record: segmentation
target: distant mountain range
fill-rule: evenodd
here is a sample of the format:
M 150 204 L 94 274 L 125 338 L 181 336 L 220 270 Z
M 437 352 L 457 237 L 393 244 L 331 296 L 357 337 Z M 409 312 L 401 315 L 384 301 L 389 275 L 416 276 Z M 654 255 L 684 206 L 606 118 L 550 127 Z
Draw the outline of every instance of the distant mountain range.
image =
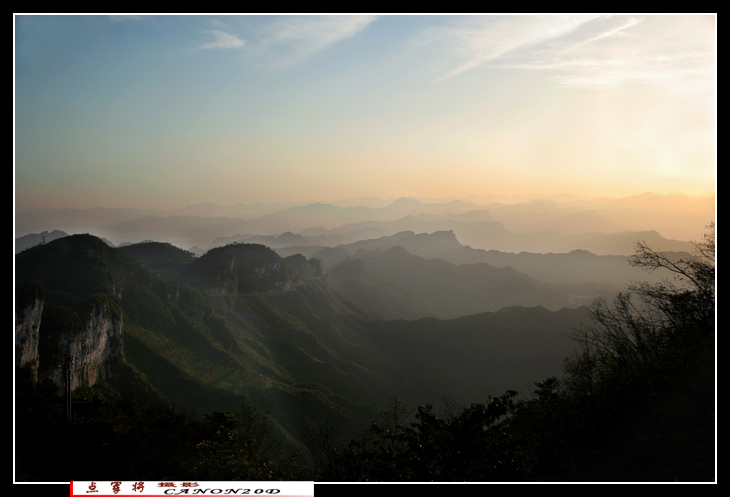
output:
M 220 260 L 221 270 L 202 272 L 212 278 L 208 288 L 213 287 L 224 276 L 228 259 L 222 255 L 239 245 L 263 247 L 264 253 L 275 252 L 288 260 L 310 260 L 317 263 L 317 269 L 299 269 L 316 275 L 326 275 L 331 286 L 353 302 L 382 319 L 414 319 L 424 317 L 454 318 L 469 314 L 498 310 L 506 306 L 542 306 L 550 310 L 583 305 L 600 296 L 607 297 L 621 290 L 631 281 L 646 280 L 655 281 L 655 277 L 629 265 L 626 257 L 609 255 L 599 256 L 581 249 L 565 253 L 542 254 L 522 252 L 517 254 L 492 250 L 477 249 L 461 244 L 452 231 L 438 231 L 430 234 L 405 231 L 396 234 L 329 247 L 314 245 L 286 245 L 300 243 L 306 238 L 289 232 L 276 237 L 251 237 L 248 242 L 235 242 L 209 250 L 202 261 Z M 120 248 L 161 274 L 189 283 L 193 269 L 207 263 L 197 261 L 198 254 L 180 249 L 168 243 L 156 242 L 160 249 L 147 257 L 153 242 L 126 244 Z M 668 252 L 679 257 L 687 254 Z M 232 279 L 228 285 L 238 285 Z
M 332 246 L 409 231 L 422 232 L 453 231 L 461 243 L 476 248 L 509 252 L 567 252 L 578 249 L 587 250 L 599 255 L 626 255 L 631 253 L 637 237 L 661 243 L 660 248 L 667 251 L 687 250 L 689 241 L 701 238 L 705 226 L 714 219 L 714 197 L 666 196 L 647 194 L 623 199 L 604 199 L 536 200 L 511 204 L 495 202 L 480 204 L 459 200 L 427 203 L 414 198 L 401 198 L 388 203 L 368 201 L 368 205 L 351 205 L 356 202 L 293 204 L 261 204 L 222 206 L 203 204 L 165 211 L 133 209 L 33 210 L 15 213 L 16 237 L 52 230 L 60 230 L 69 233 L 93 233 L 118 245 L 151 239 L 171 243 L 184 248 L 200 247 L 204 250 L 235 241 L 248 241 L 257 237 L 265 237 L 267 245 L 280 247 L 291 242 L 280 238 L 302 237 L 296 244 Z
M 402 291 L 379 275 L 367 282 L 367 273 L 377 270 L 377 253 L 342 266 L 325 276 L 321 260 L 295 255 L 283 257 L 264 245 L 240 243 L 213 249 L 200 258 L 167 243 L 151 242 L 116 248 L 91 235 L 72 235 L 31 247 L 16 255 L 16 359 L 23 357 L 21 366 L 33 368 L 39 377 L 54 377 L 70 345 L 85 367 L 73 380 L 79 386 L 113 380 L 115 385 L 134 385 L 134 392 L 160 395 L 188 411 L 201 412 L 235 410 L 240 395 L 269 412 L 282 437 L 303 444 L 307 422 L 329 420 L 350 434 L 374 418 L 386 399 L 395 392 L 412 405 L 446 396 L 469 402 L 517 388 L 527 395 L 530 382 L 559 372 L 563 360 L 575 346 L 568 333 L 588 316 L 584 307 L 551 312 L 543 307 L 513 307 L 451 320 L 429 319 L 386 321 L 371 311 L 335 289 L 334 281 L 354 280 L 375 289 L 379 299 L 388 302 Z M 473 279 L 486 278 L 494 286 L 512 286 L 513 269 L 497 270 L 493 279 L 485 266 L 483 275 L 473 271 Z M 402 309 L 427 311 L 406 293 L 402 295 Z M 395 249 L 385 256 L 414 257 Z M 420 264 L 437 264 L 416 258 Z M 465 286 L 469 275 L 461 274 Z
M 685 257 L 694 247 L 689 240 L 664 238 L 665 229 L 649 220 L 673 216 L 679 226 L 697 223 L 698 232 L 715 217 L 708 199 L 644 195 L 635 198 L 478 204 L 462 201 L 429 203 L 405 198 L 389 202 L 282 205 L 199 205 L 172 211 L 109 209 L 39 211 L 16 214 L 14 273 L 16 371 L 36 381 L 51 380 L 60 388 L 68 380 L 73 390 L 90 388 L 135 402 L 147 399 L 169 403 L 194 416 L 238 410 L 241 398 L 267 415 L 279 439 L 306 452 L 311 428 L 325 423 L 347 439 L 377 419 L 395 393 L 405 405 L 414 406 L 446 399 L 467 405 L 512 390 L 529 397 L 535 382 L 561 374 L 564 362 L 579 346 L 570 335 L 591 317 L 586 304 L 624 289 L 628 282 L 657 282 L 661 276 L 628 265 L 627 257 L 641 240 L 671 258 Z M 73 363 L 75 369 L 66 377 L 63 366 Z
M 39 233 L 33 233 L 22 236 L 15 239 L 15 254 L 33 246 L 39 245 L 61 238 L 68 236 L 68 233 L 58 230 L 54 230 L 50 232 L 46 231 Z

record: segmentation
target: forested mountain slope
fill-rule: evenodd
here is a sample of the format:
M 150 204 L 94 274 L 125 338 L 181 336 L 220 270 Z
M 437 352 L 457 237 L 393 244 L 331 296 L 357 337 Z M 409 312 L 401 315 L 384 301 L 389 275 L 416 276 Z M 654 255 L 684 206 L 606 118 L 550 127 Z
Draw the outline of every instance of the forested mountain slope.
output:
M 450 320 L 384 321 L 333 290 L 318 261 L 294 255 L 284 259 L 267 247 L 256 244 L 235 244 L 212 250 L 200 259 L 167 244 L 151 243 L 115 248 L 90 235 L 74 235 L 28 249 L 16 255 L 16 289 L 26 298 L 16 300 L 17 347 L 31 351 L 31 358 L 21 368 L 36 366 L 39 381 L 50 377 L 61 388 L 57 374 L 72 343 L 85 372 L 75 372 L 75 389 L 89 396 L 89 387 L 115 390 L 118 395 L 137 395 L 137 403 L 146 395 L 166 400 L 183 411 L 199 416 L 217 412 L 235 412 L 242 399 L 268 414 L 278 439 L 307 451 L 310 428 L 326 421 L 346 435 L 366 426 L 394 393 L 413 404 L 447 396 L 467 402 L 511 388 L 528 387 L 531 376 L 552 375 L 575 347 L 567 334 L 586 317 L 585 309 L 566 309 L 556 314 L 541 308 L 509 309 Z M 108 347 L 98 353 L 98 362 L 87 361 L 83 355 L 95 348 L 91 337 L 106 333 Z M 117 327 L 99 327 L 99 308 L 116 323 Z M 39 326 L 23 326 L 31 319 L 29 308 L 41 313 Z M 98 368 L 99 374 L 88 375 L 89 368 Z M 35 334 L 35 343 L 19 333 L 30 335 Z

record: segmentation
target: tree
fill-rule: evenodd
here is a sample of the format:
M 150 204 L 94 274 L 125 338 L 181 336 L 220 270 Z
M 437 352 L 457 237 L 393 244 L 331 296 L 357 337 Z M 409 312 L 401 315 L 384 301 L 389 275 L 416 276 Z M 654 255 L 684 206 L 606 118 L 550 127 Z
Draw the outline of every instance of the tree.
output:
M 418 406 L 414 423 L 403 424 L 410 411 L 396 397 L 392 398 L 388 409 L 383 412 L 383 426 L 375 424 L 336 453 L 324 476 L 331 481 L 508 481 L 520 479 L 520 468 L 513 458 L 514 446 L 509 429 L 509 416 L 516 408 L 515 398 L 518 392 L 508 391 L 500 397 L 490 397 L 486 403 L 474 403 L 462 409 L 460 413 L 447 419 L 435 415 L 432 404 Z
M 326 470 L 333 460 L 337 452 L 341 447 L 341 431 L 328 420 L 323 423 L 317 423 L 310 419 L 306 419 L 306 436 L 312 467 L 312 475 L 315 480 L 320 479 L 321 474 Z
M 712 481 L 715 464 L 714 339 L 715 289 L 714 224 L 691 257 L 662 253 L 640 242 L 630 264 L 649 270 L 666 270 L 672 278 L 655 284 L 634 283 L 612 301 L 597 300 L 591 308 L 591 321 L 577 329 L 574 336 L 582 347 L 575 356 L 566 360 L 564 375 L 534 382 L 536 388 L 530 400 L 515 400 L 516 392 L 508 391 L 502 396 L 458 409 L 451 402 L 444 417 L 437 415 L 429 403 L 416 408 L 415 422 L 402 424 L 406 411 L 395 396 L 380 425 L 375 425 L 334 453 L 324 477 L 333 481 Z
M 686 481 L 711 479 L 714 456 L 715 394 L 714 370 L 715 356 L 715 246 L 714 224 L 710 224 L 704 239 L 689 257 L 664 253 L 639 242 L 629 264 L 651 271 L 664 271 L 669 277 L 657 283 L 633 283 L 610 302 L 598 299 L 591 307 L 592 322 L 581 326 L 573 335 L 581 345 L 580 351 L 566 362 L 564 383 L 566 387 L 564 395 L 573 407 L 567 415 L 578 430 L 583 429 L 588 445 L 572 455 L 580 464 L 582 474 L 590 474 L 600 479 L 617 478 L 640 480 L 663 479 Z
M 695 251 L 690 257 L 674 259 L 661 252 L 648 247 L 645 243 L 637 244 L 635 255 L 629 259 L 630 264 L 650 271 L 663 270 L 671 272 L 673 278 L 657 284 L 641 283 L 630 287 L 649 307 L 658 311 L 658 315 L 662 318 L 661 325 L 666 328 L 691 330 L 708 335 L 714 332 L 715 298 L 715 225 L 711 222 L 703 241 L 694 243 Z
M 297 453 L 282 455 L 280 442 L 272 436 L 272 429 L 266 415 L 259 415 L 254 407 L 242 401 L 241 410 L 235 413 L 227 413 L 216 412 L 206 416 L 206 422 L 211 433 L 209 437 L 196 445 L 196 460 L 191 470 L 197 479 L 217 481 L 299 480 L 304 478 L 304 468 L 299 465 Z
M 656 283 L 645 282 L 630 284 L 626 292 L 620 292 L 610 304 L 604 299 L 596 300 L 591 307 L 592 324 L 583 326 L 573 336 L 582 346 L 581 354 L 567 365 L 571 379 L 590 390 L 601 377 L 607 375 L 615 382 L 618 373 L 635 376 L 647 372 L 657 365 L 657 361 L 667 361 L 668 355 L 682 354 L 697 347 L 706 348 L 707 342 L 714 339 L 715 313 L 715 241 L 714 223 L 709 226 L 703 242 L 694 244 L 695 252 L 689 257 L 674 257 L 649 247 L 643 241 L 637 244 L 635 254 L 629 260 L 630 264 L 650 271 L 667 270 L 673 278 Z

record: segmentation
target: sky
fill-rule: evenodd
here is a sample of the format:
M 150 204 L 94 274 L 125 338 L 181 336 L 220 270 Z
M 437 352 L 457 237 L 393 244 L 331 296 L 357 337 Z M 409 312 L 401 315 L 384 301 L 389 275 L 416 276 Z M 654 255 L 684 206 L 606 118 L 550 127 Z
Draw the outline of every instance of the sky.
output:
M 206 202 L 223 204 L 291 201 L 321 201 L 365 197 L 459 198 L 495 194 L 627 196 L 647 192 L 713 195 L 716 182 L 716 15 L 137 15 L 14 15 L 14 155 L 15 209 L 110 207 L 171 208 Z

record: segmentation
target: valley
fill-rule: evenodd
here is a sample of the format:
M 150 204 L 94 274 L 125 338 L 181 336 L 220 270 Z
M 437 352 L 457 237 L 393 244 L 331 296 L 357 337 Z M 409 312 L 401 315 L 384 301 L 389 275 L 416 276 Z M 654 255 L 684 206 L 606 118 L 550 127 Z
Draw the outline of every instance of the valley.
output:
M 174 231 L 176 240 L 203 220 L 191 219 L 189 227 L 181 230 L 178 217 L 150 225 L 147 217 L 99 230 L 109 236 L 152 237 L 152 227 L 167 226 L 161 240 L 115 243 L 93 234 L 69 234 L 60 230 L 41 232 L 16 239 L 15 274 L 16 300 L 16 366 L 36 382 L 50 379 L 62 390 L 64 358 L 75 356 L 77 369 L 71 373 L 71 388 L 87 398 L 137 392 L 141 402 L 166 403 L 196 419 L 239 410 L 242 400 L 266 414 L 276 439 L 311 463 L 317 459 L 311 434 L 326 425 L 344 441 L 353 438 L 381 415 L 394 397 L 409 407 L 439 402 L 446 406 L 464 406 L 515 391 L 518 399 L 533 399 L 537 381 L 562 375 L 567 361 L 581 354 L 574 333 L 591 320 L 590 305 L 613 297 L 632 281 L 660 282 L 662 278 L 629 264 L 626 254 L 596 254 L 578 246 L 566 252 L 509 252 L 464 244 L 460 238 L 482 226 L 487 240 L 534 243 L 539 234 L 516 237 L 493 225 L 485 211 L 459 216 L 479 219 L 464 232 L 447 216 L 427 226 L 452 229 L 416 232 L 429 212 L 408 215 L 397 222 L 379 220 L 314 236 L 310 232 L 213 237 L 206 251 L 190 246 L 184 249 L 164 239 Z M 293 227 L 291 218 L 309 211 L 303 207 L 263 216 L 274 226 Z M 656 236 L 677 260 L 687 256 L 692 244 Z M 387 207 L 402 214 L 410 209 L 437 210 L 417 202 L 397 202 Z M 646 232 L 591 236 L 593 242 L 626 239 Z M 320 204 L 318 225 L 327 226 L 332 209 Z M 223 218 L 206 226 L 213 232 L 231 221 Z M 562 241 L 588 240 L 587 236 L 576 235 Z M 545 244 L 556 236 L 542 234 Z M 355 209 L 351 221 L 363 214 Z

